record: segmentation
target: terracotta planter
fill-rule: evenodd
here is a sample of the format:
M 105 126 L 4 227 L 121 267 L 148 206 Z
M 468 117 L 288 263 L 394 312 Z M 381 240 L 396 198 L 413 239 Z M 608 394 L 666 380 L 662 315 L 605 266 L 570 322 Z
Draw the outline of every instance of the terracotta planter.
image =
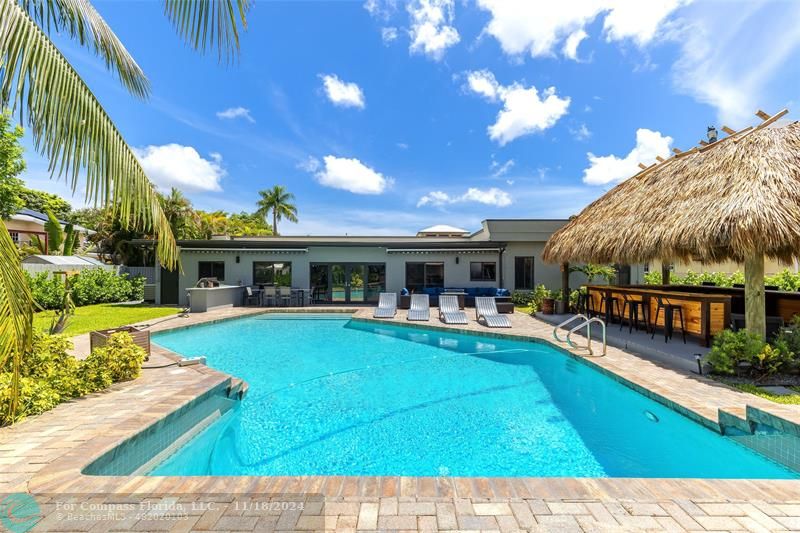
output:
M 552 298 L 544 298 L 542 301 L 542 308 L 541 310 L 543 314 L 551 315 L 555 313 L 554 312 L 555 300 Z

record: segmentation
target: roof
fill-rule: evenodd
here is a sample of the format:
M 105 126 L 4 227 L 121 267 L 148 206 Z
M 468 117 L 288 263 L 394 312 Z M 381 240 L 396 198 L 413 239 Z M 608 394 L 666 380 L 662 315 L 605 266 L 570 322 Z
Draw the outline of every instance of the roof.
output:
M 775 259 L 789 261 L 800 251 L 800 122 L 770 126 L 787 111 L 771 117 L 760 111 L 759 116 L 766 119 L 761 125 L 738 132 L 726 129 L 731 135 L 714 143 L 683 152 L 645 169 L 619 185 L 591 204 L 549 239 L 544 252 L 544 259 L 550 261 L 568 261 L 636 263 L 657 259 L 670 260 L 696 258 L 710 262 L 726 260 L 743 261 L 745 257 L 762 254 Z
M 48 221 L 48 217 L 46 214 L 26 208 L 19 209 L 16 214 L 11 216 L 11 219 L 16 220 L 34 222 L 43 226 Z M 75 230 L 91 234 L 96 233 L 94 231 L 79 225 L 73 225 Z M 66 226 L 69 222 L 59 219 L 59 223 L 63 226 Z
M 22 261 L 24 263 L 48 264 L 64 266 L 101 266 L 105 264 L 100 261 L 86 256 L 71 256 L 49 255 L 37 255 L 26 256 Z

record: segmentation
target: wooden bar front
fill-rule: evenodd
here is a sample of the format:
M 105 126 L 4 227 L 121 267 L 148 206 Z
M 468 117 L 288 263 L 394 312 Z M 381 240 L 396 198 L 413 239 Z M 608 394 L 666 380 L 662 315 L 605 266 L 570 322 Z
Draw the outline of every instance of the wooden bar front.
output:
M 597 285 L 587 286 L 590 309 L 595 313 L 603 315 L 606 313 L 606 303 L 609 297 L 616 298 L 619 303 L 619 309 L 613 307 L 613 315 L 617 317 L 623 306 L 625 294 L 630 300 L 644 301 L 649 313 L 647 318 L 651 328 L 658 308 L 658 295 L 666 303 L 681 306 L 687 335 L 697 337 L 703 346 L 709 346 L 712 336 L 728 327 L 731 321 L 731 296 L 726 294 L 713 294 L 657 290 L 640 287 L 632 287 Z M 680 319 L 677 312 L 673 318 L 673 331 L 680 332 Z M 664 328 L 665 314 L 662 309 L 655 327 Z

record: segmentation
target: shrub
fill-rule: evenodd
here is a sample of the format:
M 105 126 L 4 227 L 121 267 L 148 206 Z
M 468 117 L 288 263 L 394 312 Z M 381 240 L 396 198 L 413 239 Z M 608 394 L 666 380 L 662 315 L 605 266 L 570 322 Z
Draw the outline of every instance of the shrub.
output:
M 531 305 L 533 301 L 533 291 L 518 291 L 512 291 L 511 299 L 512 303 L 516 306 L 527 307 Z
M 731 375 L 737 373 L 742 363 L 751 365 L 756 356 L 761 353 L 766 343 L 758 335 L 742 330 L 736 332 L 725 329 L 714 337 L 711 350 L 706 354 L 705 360 L 712 366 L 714 373 Z
M 7 361 L 0 371 L 0 425 L 12 422 L 51 409 L 60 403 L 69 399 L 105 389 L 115 381 L 126 381 L 138 377 L 146 352 L 136 345 L 128 332 L 120 332 L 111 336 L 107 345 L 97 350 L 81 361 L 67 353 L 73 344 L 65 337 L 58 335 L 51 336 L 40 333 L 35 334 L 30 352 L 25 355 L 21 369 L 19 410 L 11 420 L 9 416 L 11 397 L 11 360 Z
M 112 271 L 100 268 L 84 269 L 70 278 L 73 300 L 76 306 L 82 306 L 103 303 L 111 303 L 137 300 L 141 300 L 144 295 L 145 278 L 140 276 L 131 278 L 126 274 L 119 275 Z M 43 272 L 32 276 L 28 275 L 28 280 L 35 302 L 44 309 L 59 309 L 64 299 L 65 287 L 63 277 Z
M 715 336 L 710 352 L 706 355 L 705 359 L 712 367 L 714 373 L 730 375 L 740 373 L 745 373 L 757 378 L 761 378 L 781 372 L 788 372 L 796 368 L 796 352 L 792 348 L 792 343 L 797 343 L 798 339 L 787 334 L 781 334 L 770 344 L 763 341 L 760 336 L 743 330 L 736 332 L 725 330 Z
M 96 358 L 98 366 L 108 369 L 111 379 L 115 382 L 132 380 L 138 377 L 146 354 L 144 350 L 135 344 L 129 332 L 118 332 L 111 335 L 106 345 L 94 351 L 87 359 L 94 363 Z
M 660 271 L 651 271 L 644 274 L 644 284 L 658 285 L 662 284 L 662 276 Z

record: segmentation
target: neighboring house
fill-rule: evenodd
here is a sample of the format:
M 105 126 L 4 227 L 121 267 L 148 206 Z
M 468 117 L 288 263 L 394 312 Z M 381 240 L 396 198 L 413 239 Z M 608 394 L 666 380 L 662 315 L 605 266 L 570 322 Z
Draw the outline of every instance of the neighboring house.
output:
M 44 226 L 48 219 L 46 214 L 36 211 L 28 209 L 21 209 L 14 215 L 4 222 L 13 241 L 19 246 L 27 245 L 31 244 L 31 235 L 37 235 L 47 244 L 48 237 L 46 232 Z M 94 231 L 75 225 L 75 230 L 79 232 L 79 245 L 83 245 L 86 241 L 87 236 L 95 232 Z M 62 229 L 68 223 L 61 220 Z M 45 252 L 51 251 L 46 248 Z
M 688 262 L 676 262 L 672 264 L 672 272 L 677 276 L 685 276 L 689 270 L 695 273 L 710 272 L 718 272 L 730 274 L 738 271 L 744 273 L 744 265 L 731 261 L 727 261 L 720 263 L 704 263 L 698 260 L 693 260 Z M 800 271 L 797 261 L 793 263 L 785 263 L 775 260 L 769 258 L 765 258 L 765 275 L 773 275 L 782 271 L 787 268 L 794 272 Z M 647 271 L 661 272 L 662 261 L 654 261 L 645 266 Z
M 343 303 L 376 302 L 381 291 L 400 292 L 405 288 L 413 292 L 433 292 L 447 288 L 499 288 L 513 290 L 528 290 L 541 283 L 554 290 L 561 287 L 561 266 L 541 262 L 541 254 L 546 241 L 567 220 L 530 220 L 492 219 L 483 221 L 481 229 L 473 233 L 448 226 L 434 226 L 421 231 L 414 236 L 377 236 L 263 237 L 215 238 L 211 240 L 179 241 L 181 272 L 160 271 L 157 292 L 162 304 L 187 304 L 186 289 L 194 287 L 200 278 L 214 277 L 228 285 L 277 285 L 311 289 L 316 303 Z M 586 281 L 573 273 L 572 285 Z

